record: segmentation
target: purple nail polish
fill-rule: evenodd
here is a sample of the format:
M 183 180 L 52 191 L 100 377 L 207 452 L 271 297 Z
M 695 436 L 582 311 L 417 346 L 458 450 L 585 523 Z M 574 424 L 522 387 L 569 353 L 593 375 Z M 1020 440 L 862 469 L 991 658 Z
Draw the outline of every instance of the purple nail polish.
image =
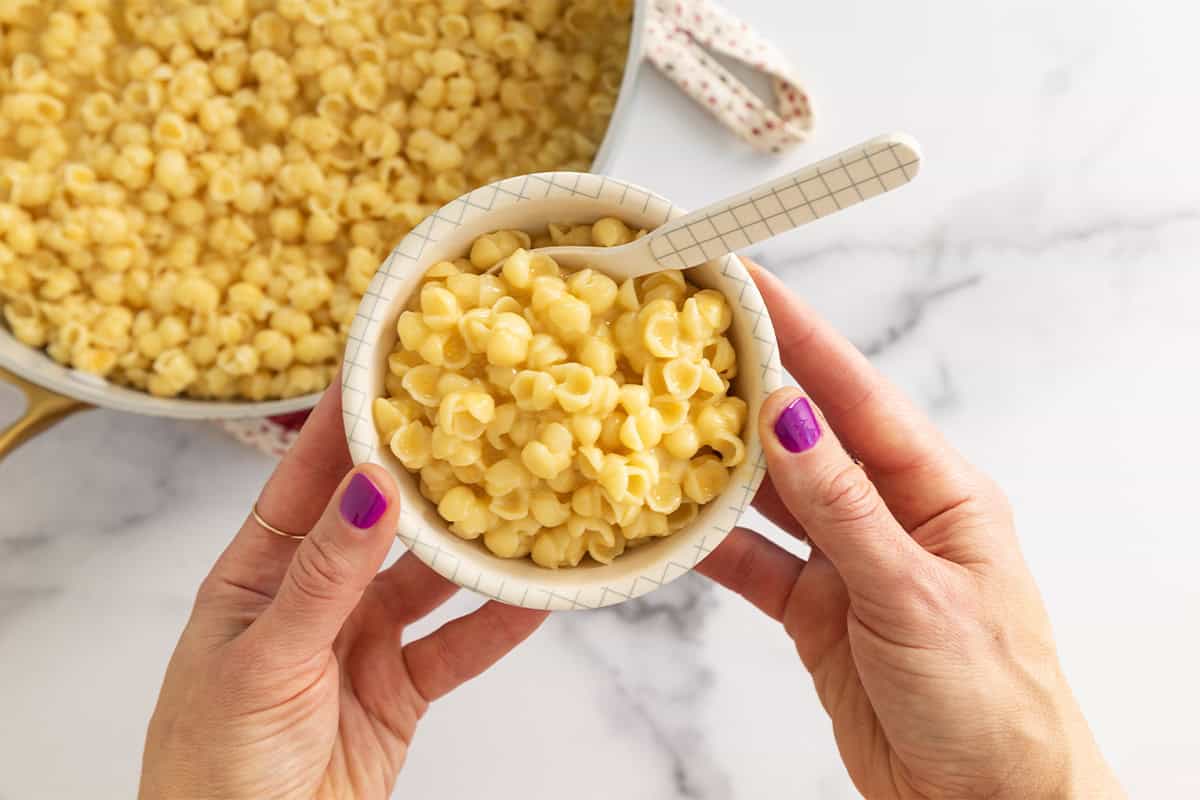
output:
M 804 397 L 799 397 L 787 406 L 778 417 L 774 430 L 779 441 L 785 449 L 793 453 L 799 453 L 809 450 L 820 440 L 822 433 L 811 403 Z
M 351 480 L 344 493 L 340 506 L 340 512 L 345 520 L 359 529 L 368 529 L 377 523 L 387 509 L 388 502 L 386 498 L 365 474 L 359 473 Z

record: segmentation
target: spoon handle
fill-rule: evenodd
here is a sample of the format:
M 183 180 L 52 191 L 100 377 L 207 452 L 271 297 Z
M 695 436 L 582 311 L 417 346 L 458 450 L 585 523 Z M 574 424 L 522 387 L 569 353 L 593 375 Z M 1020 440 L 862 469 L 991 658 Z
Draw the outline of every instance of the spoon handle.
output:
M 919 145 L 904 133 L 891 133 L 874 138 L 831 157 L 694 212 L 661 226 L 646 238 L 660 269 L 687 269 L 845 209 L 910 182 L 919 171 L 921 158 Z

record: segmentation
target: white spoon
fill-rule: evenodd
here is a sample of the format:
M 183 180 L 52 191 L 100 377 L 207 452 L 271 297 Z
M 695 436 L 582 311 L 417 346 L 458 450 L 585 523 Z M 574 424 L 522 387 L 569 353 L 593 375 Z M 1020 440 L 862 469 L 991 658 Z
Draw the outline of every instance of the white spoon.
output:
M 872 139 L 826 159 L 662 225 L 644 237 L 628 244 L 609 248 L 573 246 L 540 248 L 534 252 L 551 257 L 567 268 L 594 268 L 619 282 L 667 269 L 688 269 L 850 207 L 910 182 L 919 172 L 921 157 L 916 141 L 904 133 L 892 133 Z M 499 271 L 503 261 L 490 271 Z

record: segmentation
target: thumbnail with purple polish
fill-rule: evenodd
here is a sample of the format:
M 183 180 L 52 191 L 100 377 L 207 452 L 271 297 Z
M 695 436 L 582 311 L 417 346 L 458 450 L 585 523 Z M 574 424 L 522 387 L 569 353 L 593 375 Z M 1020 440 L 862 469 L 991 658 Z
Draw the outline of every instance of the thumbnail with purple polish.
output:
M 776 436 L 785 449 L 793 453 L 799 453 L 811 449 L 821 438 L 821 429 L 812 406 L 807 398 L 801 396 L 788 405 L 781 413 L 774 427 Z
M 377 523 L 387 509 L 387 499 L 365 475 L 360 473 L 355 476 L 347 487 L 340 505 L 340 512 L 345 520 L 359 529 L 368 529 Z

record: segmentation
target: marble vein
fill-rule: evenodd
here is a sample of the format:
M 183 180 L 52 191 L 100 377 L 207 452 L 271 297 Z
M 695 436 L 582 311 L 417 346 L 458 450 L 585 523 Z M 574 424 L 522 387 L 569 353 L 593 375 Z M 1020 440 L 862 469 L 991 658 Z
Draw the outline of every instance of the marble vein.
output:
M 648 596 L 609 609 L 570 616 L 561 628 L 575 650 L 585 657 L 607 686 L 605 706 L 620 727 L 638 731 L 641 739 L 658 751 L 678 800 L 728 800 L 733 796 L 731 783 L 720 762 L 719 755 L 710 749 L 695 713 L 713 684 L 712 668 L 701 662 L 696 639 L 715 603 L 714 585 L 696 576 L 687 576 Z
M 33 586 L 6 586 L 0 585 L 0 633 L 2 633 L 7 623 L 28 609 L 47 603 L 60 594 L 60 590 L 51 587 Z
M 916 332 L 936 304 L 955 294 L 978 289 L 987 279 L 985 272 L 971 271 L 955 277 L 943 277 L 947 273 L 962 272 L 973 261 L 987 253 L 1018 254 L 1027 257 L 1043 256 L 1072 245 L 1111 242 L 1115 245 L 1133 238 L 1148 246 L 1169 229 L 1200 224 L 1200 213 L 1191 209 L 1176 209 L 1152 215 L 1097 219 L 1081 224 L 1057 227 L 1041 235 L 1027 238 L 992 237 L 964 232 L 949 233 L 950 229 L 943 226 L 932 238 L 913 244 L 854 241 L 835 241 L 813 248 L 789 250 L 782 254 L 775 250 L 755 251 L 749 257 L 790 281 L 817 263 L 852 264 L 867 258 L 887 257 L 899 263 L 909 276 L 893 299 L 891 312 L 881 316 L 870 335 L 851 336 L 855 345 L 871 358 L 880 357 Z M 1098 267 L 1118 270 L 1123 264 L 1117 257 L 1100 260 Z

